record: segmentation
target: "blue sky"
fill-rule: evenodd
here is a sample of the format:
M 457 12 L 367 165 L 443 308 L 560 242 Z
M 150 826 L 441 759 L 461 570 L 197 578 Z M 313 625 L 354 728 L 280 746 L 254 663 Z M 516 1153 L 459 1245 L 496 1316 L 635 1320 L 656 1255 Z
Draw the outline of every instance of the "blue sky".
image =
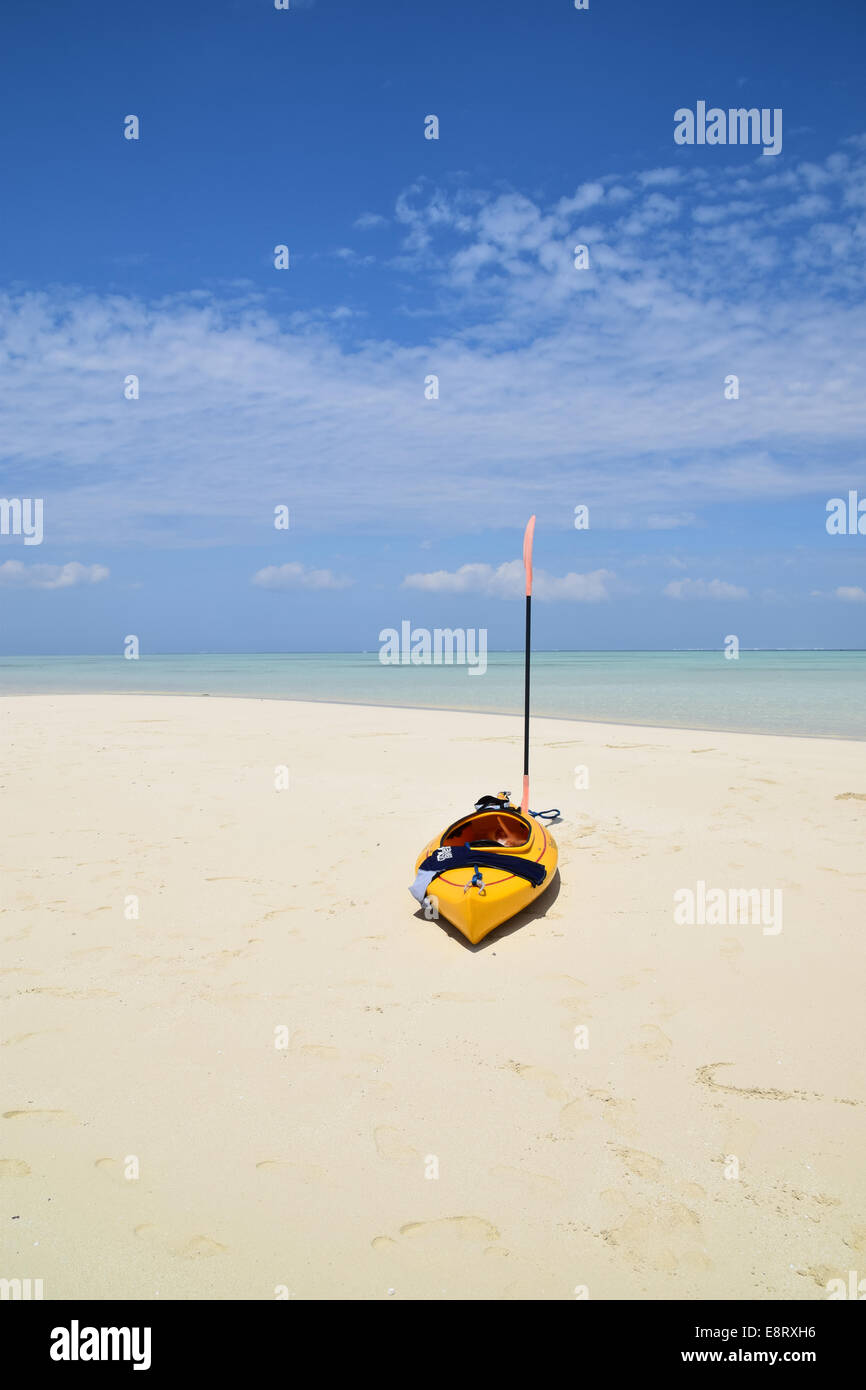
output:
M 417 626 L 488 627 L 491 648 L 521 644 L 518 560 L 523 524 L 536 511 L 537 645 L 562 648 L 713 647 L 734 632 L 745 646 L 866 646 L 866 535 L 827 536 L 826 501 L 866 487 L 866 100 L 862 78 L 866 17 L 860 0 L 823 6 L 792 0 L 696 7 L 692 0 L 592 0 L 584 13 L 567 0 L 311 3 L 276 12 L 271 0 L 72 4 L 56 2 L 3 14 L 4 83 L 0 84 L 0 496 L 45 499 L 43 544 L 0 536 L 0 647 L 10 653 L 115 652 L 133 631 L 146 651 L 375 649 L 379 630 L 409 618 Z M 675 145 L 674 111 L 698 103 L 783 110 L 783 148 Z M 140 140 L 122 138 L 127 114 L 141 118 Z M 574 530 L 575 505 L 590 507 L 590 530 Z M 440 118 L 440 140 L 424 140 L 424 116 Z M 274 269 L 274 246 L 289 246 L 290 270 Z M 590 269 L 574 269 L 574 245 L 589 246 Z M 274 530 L 273 509 L 290 507 L 290 530 Z M 140 377 L 140 400 L 123 399 L 127 375 Z M 740 399 L 724 399 L 725 377 L 739 376 Z M 439 376 L 439 400 L 424 399 L 427 375 Z

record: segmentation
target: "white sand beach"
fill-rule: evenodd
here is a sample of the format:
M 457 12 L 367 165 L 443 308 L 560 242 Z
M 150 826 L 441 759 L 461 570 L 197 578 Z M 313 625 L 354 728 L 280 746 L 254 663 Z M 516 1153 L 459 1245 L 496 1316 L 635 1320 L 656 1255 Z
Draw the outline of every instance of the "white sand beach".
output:
M 519 791 L 521 720 L 508 716 L 206 697 L 42 695 L 3 698 L 0 1183 L 3 1277 L 43 1278 L 45 1298 L 227 1299 L 454 1299 L 590 1299 L 824 1298 L 828 1279 L 866 1272 L 866 1082 L 862 1041 L 866 907 L 866 743 L 534 720 L 533 807 L 559 806 L 560 880 L 531 911 L 471 949 L 452 928 L 425 920 L 406 890 L 422 845 L 485 792 Z M 673 893 L 701 882 L 712 888 L 782 889 L 783 924 L 676 925 Z M 588 768 L 589 788 L 575 789 L 575 766 Z M 278 766 L 288 768 L 289 790 L 274 789 Z

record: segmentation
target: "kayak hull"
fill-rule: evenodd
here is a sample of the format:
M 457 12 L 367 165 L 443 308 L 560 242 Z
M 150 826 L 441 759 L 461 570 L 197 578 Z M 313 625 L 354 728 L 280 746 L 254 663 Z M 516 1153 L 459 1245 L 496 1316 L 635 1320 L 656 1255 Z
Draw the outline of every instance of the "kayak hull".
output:
M 500 870 L 482 869 L 483 890 L 471 883 L 474 871 L 471 866 L 449 869 L 437 876 L 430 884 L 425 912 L 433 919 L 443 917 L 458 929 L 470 943 L 477 944 L 499 926 L 540 899 L 553 881 L 558 859 L 558 849 L 550 830 L 541 822 L 526 814 L 521 823 L 529 828 L 528 838 L 521 844 L 496 843 L 496 855 L 527 859 L 545 868 L 546 875 L 542 883 L 536 887 L 523 877 Z M 440 847 L 454 842 L 454 827 L 450 827 L 427 844 L 416 862 L 416 872 L 422 863 Z M 482 822 L 480 829 L 488 828 L 483 814 L 455 823 L 464 842 L 473 843 L 471 827 L 473 821 Z M 482 838 L 474 843 L 487 846 L 488 852 L 495 848 L 491 842 Z M 506 818 L 514 825 L 520 820 L 514 807 L 514 815 Z

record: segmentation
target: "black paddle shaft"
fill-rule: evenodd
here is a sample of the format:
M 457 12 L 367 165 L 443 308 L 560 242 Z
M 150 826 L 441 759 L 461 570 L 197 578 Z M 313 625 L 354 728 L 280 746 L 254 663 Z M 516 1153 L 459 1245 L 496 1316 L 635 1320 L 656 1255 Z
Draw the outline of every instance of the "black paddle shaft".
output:
M 524 729 L 524 765 L 523 769 L 524 777 L 528 776 L 529 770 L 529 731 L 530 709 L 530 648 L 531 626 L 531 595 L 526 595 L 525 656 L 525 706 Z

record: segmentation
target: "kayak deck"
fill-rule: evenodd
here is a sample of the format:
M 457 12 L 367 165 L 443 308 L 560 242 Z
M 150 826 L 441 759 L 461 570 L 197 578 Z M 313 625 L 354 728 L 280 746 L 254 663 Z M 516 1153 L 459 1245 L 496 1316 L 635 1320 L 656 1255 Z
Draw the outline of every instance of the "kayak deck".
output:
M 445 868 L 430 884 L 427 897 L 435 913 L 452 923 L 471 943 L 476 944 L 496 928 L 538 899 L 553 881 L 559 852 L 549 829 L 542 822 L 509 807 L 502 809 L 476 811 L 452 823 L 442 834 L 429 842 L 416 861 L 416 871 L 430 855 L 443 848 L 470 847 L 485 853 L 495 852 L 497 858 L 525 859 L 547 870 L 543 882 L 537 887 L 517 873 L 509 873 L 501 868 L 476 870 L 472 865 Z

